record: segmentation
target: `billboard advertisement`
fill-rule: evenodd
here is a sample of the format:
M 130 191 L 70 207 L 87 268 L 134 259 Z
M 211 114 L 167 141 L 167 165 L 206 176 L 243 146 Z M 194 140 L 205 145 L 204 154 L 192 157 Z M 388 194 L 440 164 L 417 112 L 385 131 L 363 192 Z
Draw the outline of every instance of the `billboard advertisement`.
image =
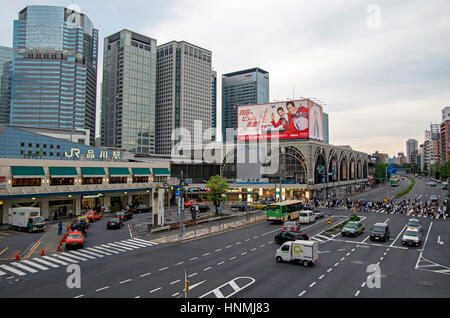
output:
M 300 100 L 257 105 L 246 105 L 238 107 L 238 130 L 237 135 L 239 141 L 246 140 L 283 139 L 304 139 L 309 138 L 323 141 L 323 108 L 319 105 L 307 99 L 305 100 Z

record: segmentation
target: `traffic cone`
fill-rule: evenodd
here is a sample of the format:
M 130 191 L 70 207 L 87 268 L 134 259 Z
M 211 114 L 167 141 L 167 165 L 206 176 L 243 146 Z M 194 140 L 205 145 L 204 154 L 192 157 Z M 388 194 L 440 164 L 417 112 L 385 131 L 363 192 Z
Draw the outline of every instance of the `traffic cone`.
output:
M 41 254 L 41 256 L 44 256 L 45 255 L 44 250 L 44 249 L 43 247 Z
M 19 251 L 20 250 L 17 250 L 16 255 L 16 260 L 20 260 Z
M 57 252 L 60 252 L 61 250 L 61 246 L 59 243 L 57 250 Z

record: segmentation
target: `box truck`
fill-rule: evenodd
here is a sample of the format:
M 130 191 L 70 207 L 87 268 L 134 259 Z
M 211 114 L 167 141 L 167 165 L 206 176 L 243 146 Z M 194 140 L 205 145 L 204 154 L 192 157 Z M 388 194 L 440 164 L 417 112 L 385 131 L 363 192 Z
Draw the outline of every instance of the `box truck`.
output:
M 319 251 L 318 247 L 320 242 L 314 241 L 297 240 L 295 241 L 290 241 L 286 242 L 278 249 L 277 249 L 275 258 L 277 262 L 291 262 L 300 263 L 305 266 L 313 265 L 319 258 Z
M 34 207 L 19 207 L 15 208 L 9 208 L 9 220 L 10 228 L 14 230 L 18 230 L 20 231 L 24 230 L 29 232 L 40 231 L 44 231 L 46 226 L 45 219 L 41 215 L 40 208 Z

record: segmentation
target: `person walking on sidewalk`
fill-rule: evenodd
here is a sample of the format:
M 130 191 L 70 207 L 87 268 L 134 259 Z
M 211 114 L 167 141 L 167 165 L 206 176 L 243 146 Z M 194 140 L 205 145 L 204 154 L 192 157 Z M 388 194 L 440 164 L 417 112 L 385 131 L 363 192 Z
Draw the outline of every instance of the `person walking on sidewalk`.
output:
M 59 221 L 58 226 L 58 236 L 62 235 L 62 225 L 63 227 L 62 221 Z

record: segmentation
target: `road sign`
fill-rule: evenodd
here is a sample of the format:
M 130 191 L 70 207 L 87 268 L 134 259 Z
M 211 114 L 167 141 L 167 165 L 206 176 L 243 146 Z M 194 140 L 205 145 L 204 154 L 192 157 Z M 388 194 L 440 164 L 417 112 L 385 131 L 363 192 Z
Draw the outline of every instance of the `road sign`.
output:
M 192 184 L 192 178 L 188 178 L 190 179 L 184 179 L 184 183 L 187 184 Z
M 176 190 L 175 192 L 175 196 L 178 197 L 182 197 L 182 191 L 180 190 Z

